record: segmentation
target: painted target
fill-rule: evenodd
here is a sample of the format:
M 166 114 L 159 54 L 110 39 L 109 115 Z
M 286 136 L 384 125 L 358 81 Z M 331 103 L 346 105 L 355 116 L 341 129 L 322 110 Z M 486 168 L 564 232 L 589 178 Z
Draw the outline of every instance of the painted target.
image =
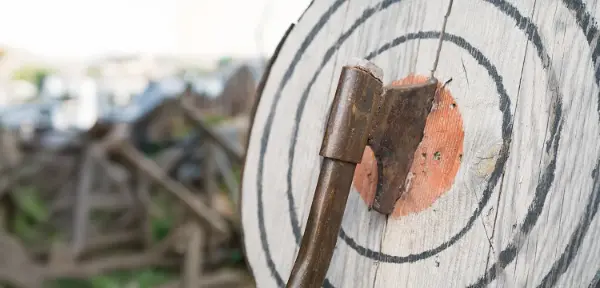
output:
M 421 174 L 418 186 L 404 194 L 390 218 L 368 210 L 365 201 L 372 183 L 369 167 L 375 161 L 367 152 L 358 170 L 345 212 L 341 231 L 324 287 L 477 287 L 490 285 L 514 287 L 589 287 L 600 268 L 600 221 L 596 215 L 600 201 L 600 68 L 600 37 L 596 20 L 600 15 L 600 3 L 593 1 L 544 1 L 456 0 L 452 8 L 437 73 L 445 92 L 436 102 L 426 126 L 425 137 L 415 156 L 414 172 Z M 365 57 L 384 70 L 384 83 L 414 81 L 431 69 L 447 1 L 387 0 L 359 1 L 316 1 L 310 6 L 286 39 L 274 63 L 257 109 L 249 144 L 243 182 L 242 214 L 246 254 L 259 287 L 284 287 L 300 243 L 320 168 L 319 150 L 329 109 L 341 68 L 351 57 Z

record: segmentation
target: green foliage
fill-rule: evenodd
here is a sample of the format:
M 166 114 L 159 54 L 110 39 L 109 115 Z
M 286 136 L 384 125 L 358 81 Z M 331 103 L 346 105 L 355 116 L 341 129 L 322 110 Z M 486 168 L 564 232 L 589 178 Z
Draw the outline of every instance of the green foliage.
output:
M 161 285 L 167 282 L 175 277 L 178 277 L 178 275 L 173 275 L 169 272 L 156 269 L 148 269 L 146 270 L 140 271 L 130 276 L 130 278 L 138 284 L 137 287 L 143 288 L 147 288 L 154 287 Z
M 242 165 L 236 164 L 234 164 L 232 168 L 232 171 L 234 175 L 238 182 L 239 183 L 241 182 L 242 176 Z
M 18 213 L 14 217 L 14 226 L 17 236 L 27 242 L 35 242 L 39 237 L 41 233 L 37 228 L 38 224 L 47 221 L 49 217 L 49 212 L 35 187 L 29 186 L 24 186 L 17 190 L 17 191 L 14 195 Z
M 15 232 L 19 238 L 23 240 L 28 243 L 35 241 L 38 235 L 37 231 L 36 231 L 34 223 L 31 223 L 30 219 L 29 219 L 21 213 L 15 214 L 14 222 L 14 226 Z
M 244 259 L 244 256 L 241 250 L 236 249 L 236 250 L 233 251 L 230 256 L 231 258 L 232 263 L 243 263 Z
M 96 277 L 90 280 L 90 282 L 93 288 L 117 288 L 126 287 L 130 285 L 134 287 L 147 288 L 156 287 L 165 283 L 174 277 L 167 272 L 156 269 L 145 269 L 147 270 L 135 271 L 124 271 L 114 272 L 107 275 Z
M 24 66 L 14 72 L 12 76 L 12 80 L 21 80 L 29 82 L 35 85 L 39 89 L 41 88 L 42 82 L 45 77 L 49 75 L 53 72 L 51 69 L 44 67 Z
M 161 217 L 159 218 L 155 218 L 151 219 L 151 223 L 152 237 L 155 242 L 159 241 L 163 239 L 167 236 L 171 229 L 173 225 L 173 219 L 170 217 Z
M 48 220 L 49 213 L 36 188 L 32 186 L 25 186 L 20 188 L 15 196 L 16 196 L 16 204 L 18 208 L 26 217 L 30 217 L 33 221 L 38 222 L 43 222 Z
M 162 269 L 143 269 L 145 270 L 131 271 L 119 271 L 95 277 L 88 280 L 74 279 L 59 279 L 48 284 L 46 287 L 51 288 L 122 288 L 131 287 L 148 288 L 157 287 L 166 283 L 169 281 L 178 277 L 178 275 Z
M 45 285 L 44 286 L 44 287 L 51 288 L 92 288 L 93 284 L 89 280 L 79 279 L 56 279 L 58 280 L 51 281 Z
M 92 278 L 90 281 L 92 287 L 95 288 L 111 288 L 122 287 L 117 279 L 113 278 L 109 276 L 97 276 L 99 277 Z

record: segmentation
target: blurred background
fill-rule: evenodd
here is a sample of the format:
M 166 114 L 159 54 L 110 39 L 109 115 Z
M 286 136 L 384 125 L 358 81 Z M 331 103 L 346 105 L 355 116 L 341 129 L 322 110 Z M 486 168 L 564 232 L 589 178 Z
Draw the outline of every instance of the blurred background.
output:
M 245 262 L 240 232 L 239 193 L 244 153 L 256 90 L 275 48 L 291 23 L 296 22 L 311 0 L 231 0 L 227 1 L 181 0 L 0 0 L 0 287 L 253 287 L 254 283 Z

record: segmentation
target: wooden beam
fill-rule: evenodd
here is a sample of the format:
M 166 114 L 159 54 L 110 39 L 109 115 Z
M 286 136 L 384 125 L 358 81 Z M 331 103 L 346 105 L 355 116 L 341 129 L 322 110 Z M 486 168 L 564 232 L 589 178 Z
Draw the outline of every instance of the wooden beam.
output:
M 211 138 L 205 141 L 202 147 L 204 151 L 204 156 L 202 164 L 203 176 L 203 188 L 204 198 L 211 207 L 214 207 L 214 202 L 218 193 L 220 192 L 217 181 L 215 154 L 217 147 Z M 210 258 L 213 256 L 215 249 L 218 245 L 218 237 L 215 237 L 215 234 L 210 231 L 206 231 L 204 236 L 206 240 L 206 257 Z
M 244 152 L 232 145 L 229 141 L 219 134 L 213 129 L 210 126 L 202 117 L 200 112 L 191 105 L 188 105 L 186 101 L 182 99 L 181 106 L 183 109 L 185 116 L 190 120 L 201 130 L 210 138 L 224 150 L 227 154 L 232 159 L 237 163 L 243 163 L 244 157 Z
M 76 256 L 83 250 L 87 236 L 87 229 L 89 213 L 91 209 L 91 201 L 90 197 L 95 170 L 95 164 L 91 155 L 90 150 L 86 149 L 82 154 L 82 162 L 80 168 L 77 191 L 75 199 L 74 211 L 73 228 L 74 237 L 73 238 L 73 254 Z
M 66 263 L 62 265 L 52 265 L 48 267 L 42 268 L 42 274 L 44 279 L 68 278 L 85 279 L 113 271 L 122 270 L 130 270 L 143 268 L 160 266 L 165 267 L 174 267 L 180 265 L 180 260 L 176 258 L 166 257 L 166 253 L 172 246 L 175 239 L 175 233 L 170 233 L 167 237 L 160 242 L 152 246 L 152 248 L 141 253 L 122 255 L 114 255 L 96 259 L 78 262 Z
M 113 271 L 124 270 L 131 270 L 157 266 L 166 267 L 175 267 L 179 264 L 180 260 L 176 258 L 172 258 L 157 254 L 148 252 L 134 254 L 110 256 L 87 261 L 78 262 L 70 264 L 56 265 L 49 266 L 44 272 L 45 278 L 48 279 L 65 278 L 86 279 Z
M 127 209 L 131 208 L 131 203 L 129 203 L 127 199 L 121 195 L 115 194 L 104 194 L 102 190 L 97 189 L 89 195 L 90 201 L 90 208 L 93 210 L 109 210 L 111 211 Z M 73 204 L 73 199 L 63 197 L 56 202 L 52 207 L 53 211 L 59 211 L 71 208 Z
M 184 155 L 185 151 L 185 148 L 175 146 L 177 147 L 172 147 L 167 149 L 156 156 L 155 161 L 161 168 L 166 171 L 170 171 Z
M 107 156 L 106 147 L 100 144 L 92 143 L 90 148 L 92 156 L 99 165 L 108 176 L 118 185 L 125 185 L 130 175 L 126 170 L 121 167 L 110 162 Z
M 150 247 L 152 244 L 152 230 L 151 217 L 150 210 L 152 206 L 152 202 L 150 192 L 151 185 L 150 180 L 146 174 L 142 170 L 138 170 L 137 175 L 135 192 L 136 200 L 136 207 L 140 210 L 141 216 L 141 225 L 140 230 L 145 247 Z
M 217 231 L 225 235 L 229 234 L 229 230 L 227 222 L 213 209 L 209 207 L 198 198 L 182 184 L 172 179 L 153 161 L 148 159 L 128 142 L 124 142 L 116 148 L 119 153 L 136 166 L 158 184 L 171 193 L 186 205 L 197 216 L 203 221 L 207 223 Z
M 139 244 L 139 234 L 135 231 L 125 231 L 123 232 L 117 232 L 106 234 L 99 234 L 87 239 L 85 247 L 80 253 L 80 257 L 85 257 L 89 254 L 104 250 L 130 246 Z M 49 255 L 51 248 L 50 244 L 46 243 L 39 243 L 28 249 L 28 250 L 31 255 L 37 258 L 45 257 Z
M 198 287 L 202 277 L 201 275 L 203 271 L 203 263 L 206 257 L 203 252 L 205 251 L 206 235 L 199 224 L 195 221 L 192 220 L 186 231 L 190 235 L 185 255 L 182 279 L 183 277 L 183 283 L 182 288 L 193 288 Z

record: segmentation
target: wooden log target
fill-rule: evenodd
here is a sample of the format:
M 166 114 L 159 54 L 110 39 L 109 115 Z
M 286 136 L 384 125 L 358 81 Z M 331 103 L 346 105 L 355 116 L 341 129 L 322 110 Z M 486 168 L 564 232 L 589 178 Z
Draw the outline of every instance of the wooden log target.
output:
M 377 162 L 367 149 L 355 176 L 334 255 L 324 285 L 328 287 L 476 287 L 488 286 L 525 287 L 594 287 L 600 268 L 600 220 L 597 214 L 600 202 L 600 35 L 597 22 L 600 17 L 600 0 L 455 0 L 449 19 L 436 77 L 445 85 L 437 96 L 412 168 L 416 181 L 397 203 L 394 213 L 388 217 L 368 209 L 366 204 L 372 191 Z M 245 250 L 258 287 L 284 287 L 290 273 L 305 226 L 322 159 L 318 154 L 341 67 L 352 57 L 364 57 L 384 70 L 384 85 L 396 81 L 410 84 L 430 74 L 447 1 L 387 0 L 358 1 L 340 0 L 315 0 L 299 20 L 283 44 L 273 65 L 256 111 L 248 147 L 243 183 L 242 215 Z

